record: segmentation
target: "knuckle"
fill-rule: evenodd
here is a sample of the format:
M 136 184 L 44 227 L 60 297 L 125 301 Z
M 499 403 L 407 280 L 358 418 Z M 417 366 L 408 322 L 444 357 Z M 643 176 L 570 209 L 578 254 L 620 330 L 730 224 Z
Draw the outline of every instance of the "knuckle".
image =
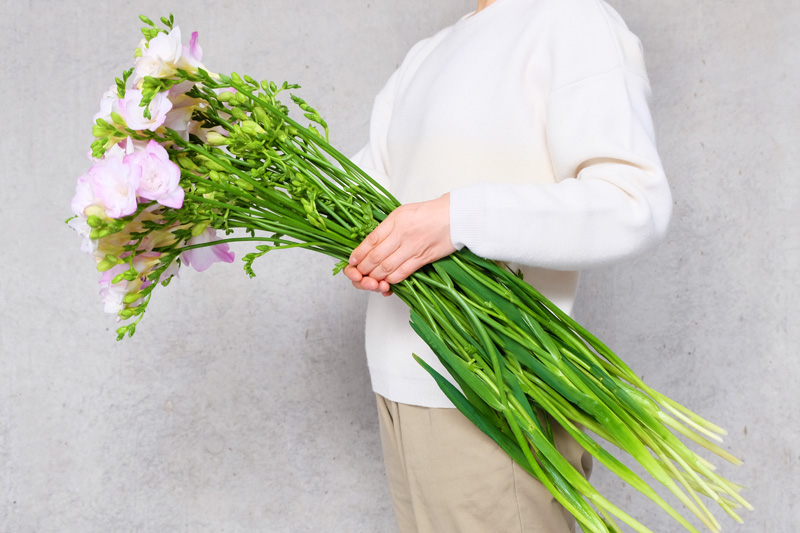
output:
M 393 272 L 395 269 L 394 263 L 389 260 L 385 260 L 380 263 L 380 269 L 382 272 L 389 273 Z
M 389 276 L 387 276 L 386 281 L 392 284 L 398 283 L 402 281 L 408 277 L 416 269 L 406 264 L 404 264 Z

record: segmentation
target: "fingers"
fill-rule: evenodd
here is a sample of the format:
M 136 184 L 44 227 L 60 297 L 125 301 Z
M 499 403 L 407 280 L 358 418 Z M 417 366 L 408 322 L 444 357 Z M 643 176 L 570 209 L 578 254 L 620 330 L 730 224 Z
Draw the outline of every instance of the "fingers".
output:
M 423 266 L 455 251 L 450 240 L 449 217 L 449 195 L 445 194 L 440 198 L 430 201 L 400 206 L 386 217 L 351 254 L 346 272 L 348 276 L 358 288 L 386 293 L 390 291 L 389 285 L 401 282 Z
M 347 266 L 344 270 L 345 275 L 350 279 L 353 286 L 358 289 L 379 292 L 386 296 L 388 296 L 392 294 L 391 288 L 388 282 L 384 280 L 380 280 L 367 276 L 363 276 L 359 270 L 352 266 Z
M 421 235 L 424 231 L 424 220 L 416 220 L 410 216 L 411 206 L 401 206 L 393 212 L 380 224 L 366 238 L 351 254 L 350 265 L 355 265 L 362 275 L 367 275 L 378 280 L 384 279 L 395 271 L 401 265 L 410 259 L 413 255 L 425 247 L 425 243 L 421 242 Z
M 352 252 L 348 263 L 352 266 L 361 264 L 371 252 L 381 244 L 392 231 L 393 225 L 392 215 L 390 214 L 387 218 L 376 227 Z M 361 273 L 365 273 L 362 269 Z
M 419 269 L 430 262 L 419 256 L 414 256 L 404 262 L 385 277 L 385 281 L 391 284 L 399 283 L 407 278 Z
M 360 282 L 363 276 L 359 270 L 351 265 L 349 265 L 344 268 L 344 273 L 354 284 Z

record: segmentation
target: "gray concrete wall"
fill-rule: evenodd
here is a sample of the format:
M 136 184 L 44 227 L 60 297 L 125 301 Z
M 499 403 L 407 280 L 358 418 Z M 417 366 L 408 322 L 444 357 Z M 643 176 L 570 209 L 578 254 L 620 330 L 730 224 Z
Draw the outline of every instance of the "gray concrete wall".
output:
M 84 155 L 91 140 L 89 122 L 102 92 L 125 67 L 138 40 L 138 13 L 159 16 L 169 9 L 156 1 L 6 2 L 0 19 L 2 130 L 0 134 L 2 245 L 0 287 L 0 532 L 381 532 L 394 530 L 362 344 L 363 299 L 341 278 L 331 279 L 329 259 L 288 251 L 260 260 L 257 279 L 248 280 L 238 265 L 217 265 L 203 275 L 189 274 L 158 294 L 135 338 L 115 343 L 113 321 L 96 302 L 97 274 L 64 224 L 76 178 L 88 168 Z M 636 262 L 586 273 L 577 312 L 580 320 L 608 342 L 652 384 L 731 430 L 726 447 L 746 460 L 746 466 L 722 470 L 744 486 L 757 509 L 743 526 L 723 520 L 725 532 L 794 532 L 800 528 L 795 482 L 799 472 L 798 348 L 800 162 L 799 43 L 800 11 L 793 0 L 713 2 L 614 0 L 615 5 L 644 43 L 654 92 L 653 106 L 662 153 L 675 195 L 675 217 L 666 243 Z M 168 2 L 183 31 L 198 30 L 209 67 L 304 84 L 303 95 L 328 117 L 335 143 L 350 154 L 365 141 L 371 99 L 411 45 L 472 8 L 472 2 L 274 0 L 266 2 Z M 614 500 L 632 509 L 657 532 L 678 531 L 672 522 L 600 470 L 593 479 Z

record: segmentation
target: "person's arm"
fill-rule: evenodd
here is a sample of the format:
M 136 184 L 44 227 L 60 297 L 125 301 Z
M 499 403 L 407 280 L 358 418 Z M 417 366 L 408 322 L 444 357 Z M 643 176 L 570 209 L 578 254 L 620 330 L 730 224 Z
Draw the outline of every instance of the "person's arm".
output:
M 581 270 L 628 259 L 656 245 L 665 235 L 672 209 L 671 195 L 656 149 L 652 124 L 647 102 L 649 88 L 646 78 L 621 68 L 565 87 L 552 94 L 547 111 L 547 134 L 549 151 L 557 182 L 549 185 L 502 185 L 478 183 L 451 190 L 451 238 L 456 247 L 466 246 L 479 255 L 494 259 L 559 270 Z
M 448 196 L 449 210 L 444 210 L 442 198 L 422 203 L 384 222 L 354 252 L 346 273 L 363 288 L 386 292 L 388 285 L 406 278 L 412 270 L 465 245 L 483 257 L 560 270 L 577 270 L 627 259 L 655 245 L 665 234 L 673 203 L 656 148 L 648 104 L 649 88 L 639 42 L 615 13 L 606 11 L 587 19 L 582 42 L 564 48 L 554 71 L 554 87 L 548 100 L 546 126 L 548 149 L 557 182 L 549 185 L 480 183 L 455 188 Z

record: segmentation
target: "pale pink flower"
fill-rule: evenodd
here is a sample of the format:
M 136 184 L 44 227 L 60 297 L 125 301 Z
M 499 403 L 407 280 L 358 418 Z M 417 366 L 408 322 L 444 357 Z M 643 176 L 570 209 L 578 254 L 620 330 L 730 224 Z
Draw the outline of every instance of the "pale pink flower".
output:
M 155 230 L 150 232 L 142 241 L 140 248 L 146 250 L 151 251 L 156 248 L 173 244 L 177 241 L 176 236 L 168 229 L 166 230 Z
M 234 253 L 230 251 L 228 245 L 224 243 L 218 245 L 203 247 L 185 251 L 181 254 L 181 258 L 184 263 L 193 267 L 196 271 L 201 272 L 207 269 L 215 262 L 224 262 L 228 263 L 233 262 L 235 257 Z M 206 230 L 197 237 L 192 237 L 185 245 L 191 245 L 202 244 L 216 241 L 216 231 L 212 228 L 206 228 Z
M 97 241 L 90 238 L 91 227 L 87 223 L 86 218 L 78 216 L 80 217 L 73 218 L 68 222 L 68 226 L 74 230 L 82 237 L 81 250 L 82 251 L 92 256 L 97 249 Z
M 86 218 L 85 209 L 91 205 L 93 205 L 98 201 L 95 197 L 92 185 L 90 174 L 84 174 L 78 178 L 76 186 L 76 191 L 74 196 L 71 201 L 71 207 L 74 213 L 81 217 Z
M 192 32 L 189 45 L 183 45 L 182 54 L 179 67 L 193 73 L 198 68 L 203 68 L 203 64 L 201 63 L 202 55 L 202 49 L 198 42 L 198 32 Z
M 119 100 L 120 112 L 128 127 L 138 131 L 148 129 L 146 130 L 155 131 L 165 122 L 167 114 L 172 109 L 172 103 L 167 96 L 165 92 L 157 93 L 150 102 L 149 107 L 151 118 L 147 119 L 144 115 L 145 108 L 140 106 L 142 98 L 142 91 L 133 89 L 126 91 L 125 99 Z
M 134 74 L 133 83 L 137 86 L 147 76 L 158 78 L 167 78 L 173 75 L 180 60 L 183 50 L 183 46 L 181 42 L 181 33 L 178 26 L 167 34 L 160 33 L 146 44 L 140 47 L 142 55 L 136 59 L 134 66 Z
M 125 305 L 123 300 L 128 293 L 128 283 L 125 279 L 115 284 L 112 281 L 114 277 L 128 269 L 128 264 L 120 264 L 102 273 L 99 283 L 100 287 L 99 293 L 101 302 L 104 306 L 104 311 L 107 313 L 115 314 L 124 309 Z
M 119 112 L 119 102 L 118 93 L 116 85 L 111 85 L 108 91 L 107 91 L 102 95 L 100 103 L 100 110 L 94 115 L 93 120 L 96 122 L 98 118 L 102 118 L 102 119 L 110 122 L 111 118 L 110 116 L 112 112 Z
M 196 73 L 198 68 L 204 68 L 201 62 L 202 56 L 202 50 L 198 42 L 198 32 L 193 32 L 188 46 L 181 43 L 181 34 L 179 26 L 175 28 L 167 34 L 161 32 L 147 43 L 140 45 L 141 55 L 135 60 L 133 82 L 134 86 L 139 86 L 146 76 L 162 79 L 171 77 L 175 74 L 177 69 L 183 69 L 192 74 Z
M 182 92 L 173 92 L 173 90 L 182 86 L 185 82 L 173 87 L 169 92 L 169 96 L 172 106 L 165 119 L 164 126 L 178 132 L 185 132 L 188 128 L 188 126 L 191 121 L 194 111 L 200 106 L 201 100 L 189 97 L 184 93 L 192 87 L 191 86 Z
M 134 284 L 135 290 L 140 290 L 145 288 L 154 282 L 150 280 L 147 277 L 154 269 L 158 267 L 161 261 L 161 253 L 149 251 L 151 252 L 139 253 L 133 258 L 133 267 L 139 274 L 138 278 L 132 282 Z
M 124 299 L 128 294 L 132 294 L 144 289 L 154 282 L 147 277 L 160 263 L 161 254 L 153 252 L 140 253 L 133 258 L 133 268 L 140 274 L 131 281 L 123 279 L 113 284 L 113 279 L 130 268 L 129 263 L 121 263 L 102 273 L 99 281 L 100 287 L 100 297 L 105 312 L 115 314 L 127 307 L 135 307 L 141 300 L 125 304 Z
M 158 281 L 161 283 L 173 276 L 177 278 L 179 277 L 179 265 L 177 261 L 173 261 L 162 273 Z
M 147 200 L 154 200 L 165 207 L 180 208 L 183 204 L 184 192 L 179 183 L 180 179 L 180 168 L 170 160 L 167 152 L 156 140 L 150 140 L 143 150 L 134 152 L 124 157 L 125 164 L 140 167 L 140 178 L 136 192 L 138 196 Z
M 141 176 L 141 167 L 125 164 L 123 158 L 111 156 L 97 161 L 89 171 L 89 180 L 96 203 L 103 207 L 107 216 L 111 218 L 120 218 L 134 213 L 137 208 L 136 190 Z

